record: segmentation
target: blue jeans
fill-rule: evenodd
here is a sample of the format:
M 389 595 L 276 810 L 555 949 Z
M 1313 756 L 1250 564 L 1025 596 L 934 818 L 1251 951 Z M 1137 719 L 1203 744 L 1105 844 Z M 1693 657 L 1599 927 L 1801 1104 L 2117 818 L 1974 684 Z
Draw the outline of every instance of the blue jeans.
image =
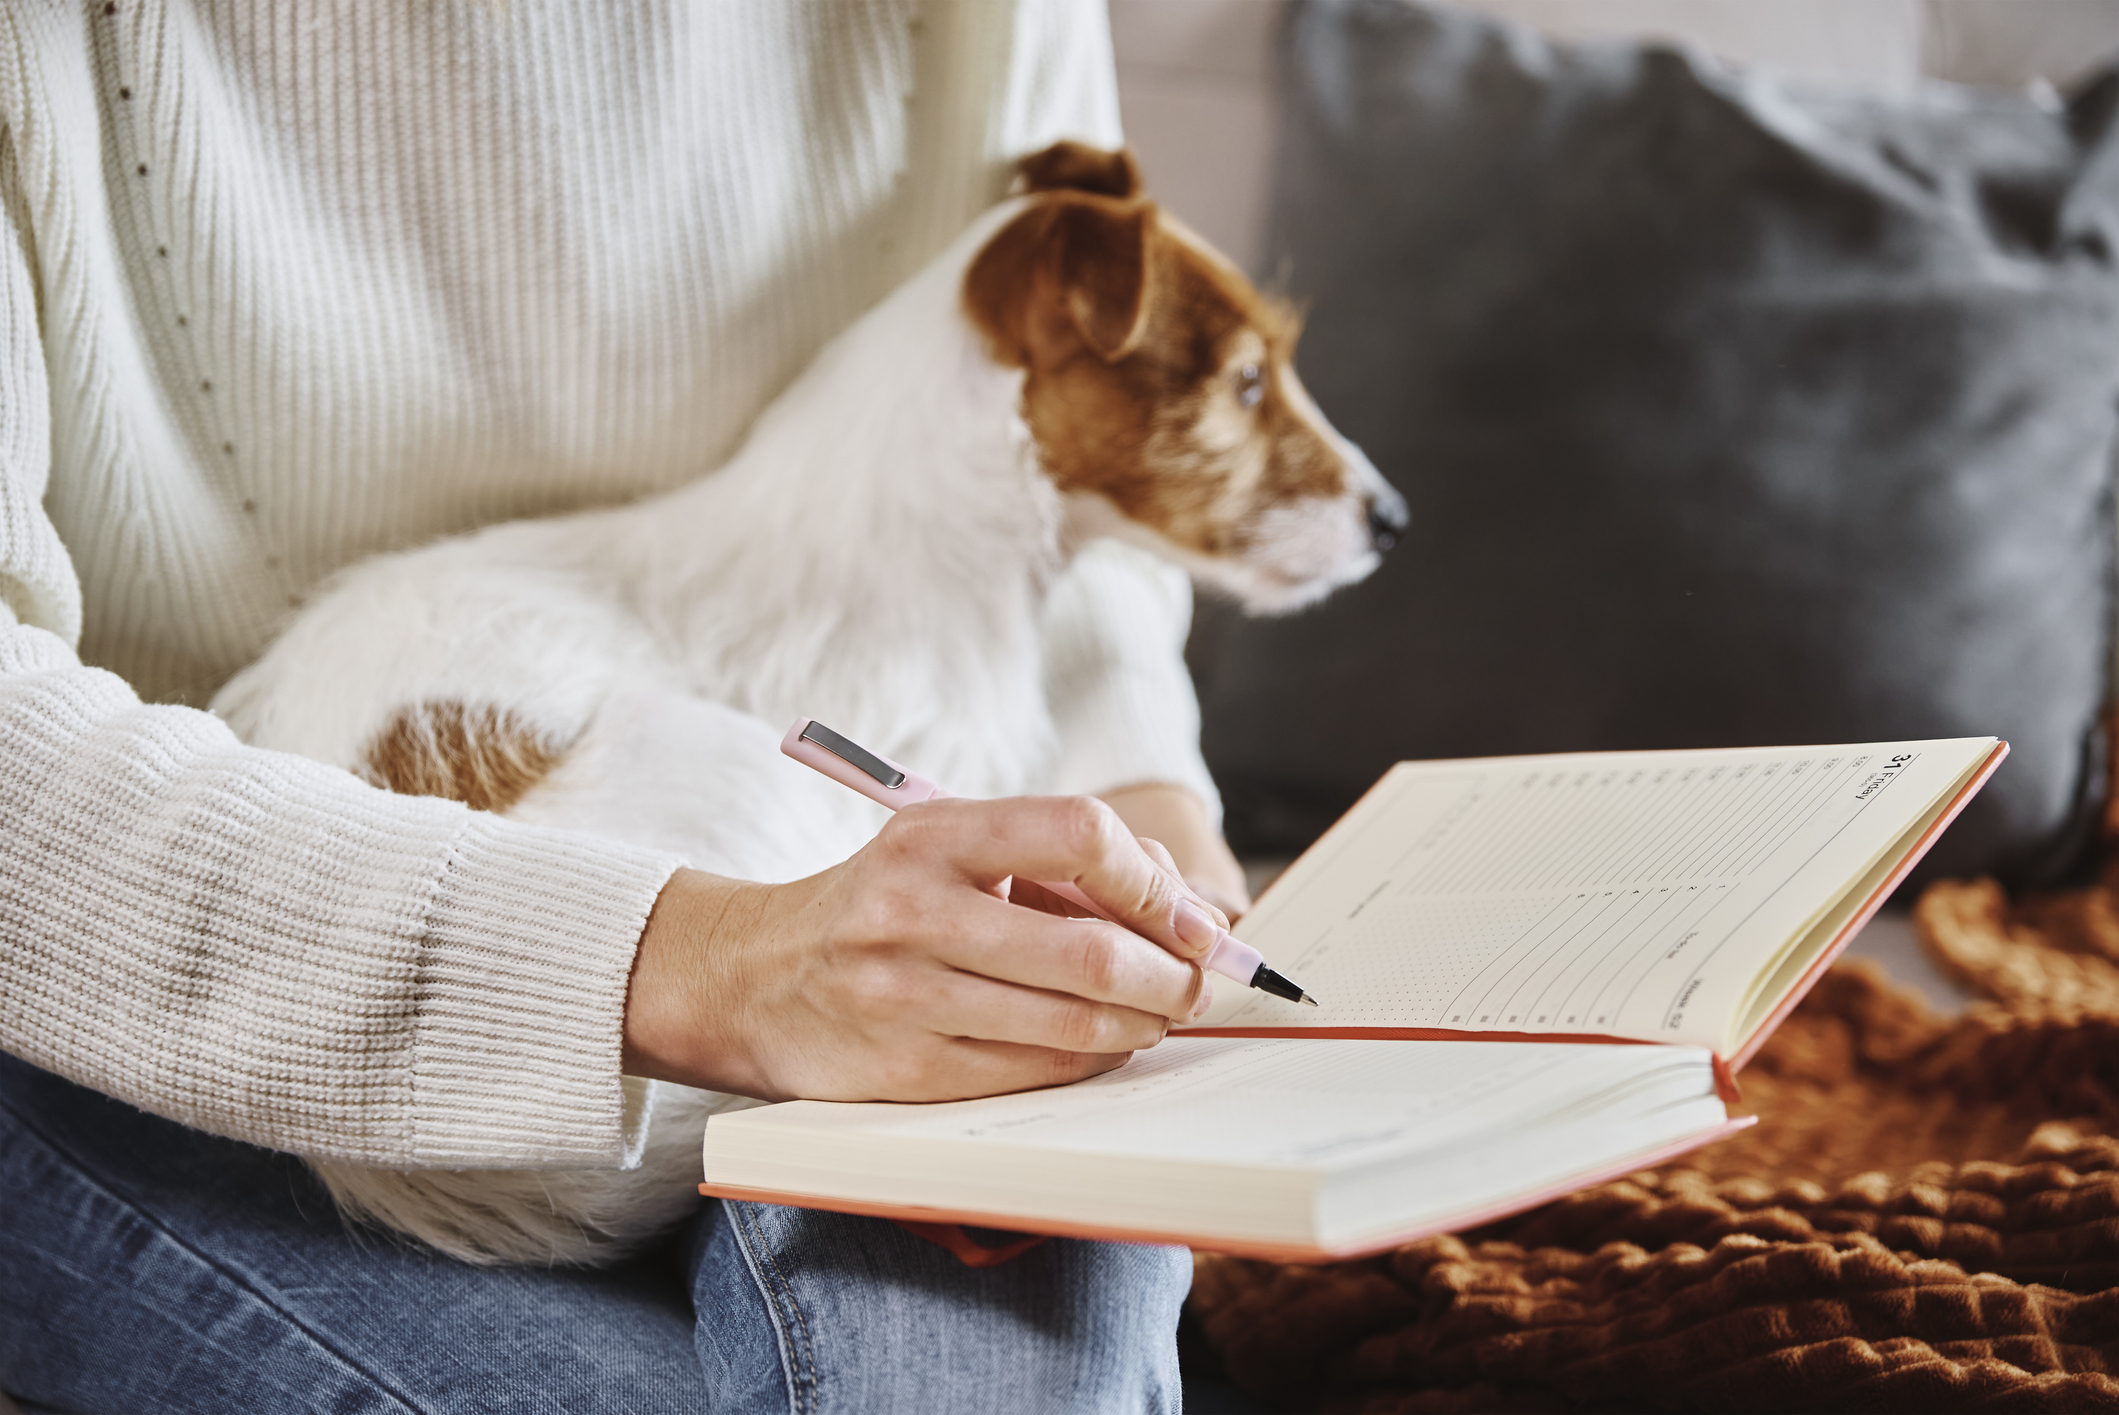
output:
M 882 1221 L 752 1203 L 714 1202 L 652 1254 L 603 1271 L 475 1269 L 374 1232 L 349 1230 L 299 1161 L 161 1121 L 0 1054 L 0 1389 L 42 1405 L 82 1412 L 822 1411 L 1178 1411 L 1181 1402 L 1174 1333 L 1191 1272 L 1184 1250 L 1055 1239 L 995 1268 L 969 1269 L 944 1250 Z

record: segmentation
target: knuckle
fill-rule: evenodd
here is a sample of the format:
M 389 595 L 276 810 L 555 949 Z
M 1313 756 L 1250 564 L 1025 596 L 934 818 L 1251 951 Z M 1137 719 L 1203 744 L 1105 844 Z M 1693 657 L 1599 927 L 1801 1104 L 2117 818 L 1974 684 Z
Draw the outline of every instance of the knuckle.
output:
M 849 986 L 859 1005 L 868 1011 L 889 1012 L 902 998 L 904 990 L 901 972 L 888 958 L 870 955 L 856 961 L 850 971 Z
M 1080 986 L 1085 993 L 1101 998 L 1111 996 L 1125 972 L 1118 941 L 1109 928 L 1084 925 L 1078 928 L 1076 967 Z
M 1048 1085 L 1065 1085 L 1082 1079 L 1103 1069 L 1099 1063 L 1104 1059 L 1100 1055 L 1068 1050 L 1051 1052 L 1046 1054 L 1044 1083 Z
M 1191 974 L 1186 993 L 1176 1018 L 1180 1021 L 1190 1019 L 1198 1009 L 1202 999 L 1208 995 L 1211 985 L 1208 973 L 1202 965 L 1188 965 Z
M 1110 807 L 1095 797 L 1075 796 L 1062 799 L 1058 806 L 1055 828 L 1070 850 L 1079 855 L 1087 856 L 1100 853 L 1106 847 L 1117 819 Z
M 1065 1085 L 1077 1079 L 1086 1072 L 1086 1058 L 1077 1052 L 1066 1050 L 1048 1050 L 1039 1057 L 1040 1082 L 1047 1085 Z
M 898 940 L 916 932 L 921 916 L 921 900 L 915 892 L 895 883 L 886 883 L 867 892 L 855 907 L 855 927 L 865 940 L 874 942 Z
M 1055 1030 L 1055 1041 L 1065 1050 L 1077 1052 L 1094 1052 L 1102 1050 L 1110 1030 L 1107 1009 L 1103 1005 L 1082 1000 L 1073 1000 L 1063 1006 Z
M 1139 908 L 1143 915 L 1159 917 L 1173 909 L 1178 901 L 1179 894 L 1178 887 L 1171 877 L 1158 870 L 1147 872 L 1141 884 Z
M 1129 918 L 1153 926 L 1167 925 L 1178 898 L 1178 890 L 1171 880 L 1158 869 L 1145 869 L 1125 883 L 1125 892 L 1122 898 Z
M 887 859 L 895 863 L 926 856 L 933 850 L 936 831 L 933 813 L 917 808 L 910 808 L 892 814 L 874 838 L 874 847 Z

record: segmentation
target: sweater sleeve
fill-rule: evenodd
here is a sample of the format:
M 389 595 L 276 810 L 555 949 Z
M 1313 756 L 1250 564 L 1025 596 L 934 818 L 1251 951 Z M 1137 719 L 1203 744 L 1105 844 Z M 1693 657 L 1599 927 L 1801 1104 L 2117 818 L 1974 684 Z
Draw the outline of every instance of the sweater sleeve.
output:
M 170 1119 L 268 1147 L 389 1167 L 622 1164 L 635 1156 L 642 1117 L 629 1111 L 619 1072 L 622 1012 L 635 944 L 674 858 L 586 837 L 526 827 L 445 802 L 392 796 L 320 764 L 246 747 L 207 712 L 143 704 L 122 680 L 77 661 L 80 595 L 70 563 L 41 503 L 50 460 L 50 414 L 25 228 L 11 199 L 0 252 L 0 1046 L 34 1064 Z

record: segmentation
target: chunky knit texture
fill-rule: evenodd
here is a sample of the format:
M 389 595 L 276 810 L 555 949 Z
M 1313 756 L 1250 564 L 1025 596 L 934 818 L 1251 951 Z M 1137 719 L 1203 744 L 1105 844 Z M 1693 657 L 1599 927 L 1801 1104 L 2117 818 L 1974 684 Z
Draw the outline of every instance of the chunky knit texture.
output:
M 551 0 L 291 7 L 271 1 L 93 0 L 0 8 L 0 855 L 0 1047 L 170 1118 L 273 1147 L 386 1166 L 621 1163 L 635 1139 L 619 1077 L 620 1022 L 633 947 L 672 858 L 372 790 L 339 771 L 244 747 L 196 705 L 259 650 L 318 580 L 357 558 L 499 520 L 627 500 L 709 471 L 821 343 L 926 260 L 1005 187 L 1010 159 L 1062 136 L 1117 140 L 1115 91 L 1102 8 L 1088 2 L 577 4 Z M 1181 577 L 1130 552 L 1101 548 L 1055 587 L 1047 633 L 1065 790 L 1173 780 L 1214 798 L 1196 750 L 1196 711 L 1178 654 L 1191 604 Z
M 1200 1254 L 1191 1302 L 1202 1335 L 1240 1382 L 1281 1408 L 1309 1411 L 2119 1411 L 2119 1014 L 2023 998 L 1946 1021 L 1862 962 L 1832 969 L 1742 1074 L 1746 1100 L 1761 1116 L 1758 1126 L 1661 1171 L 1643 1171 L 1476 1231 L 1425 1240 L 1372 1260 L 1320 1266 L 1278 1265 Z M 1961 963 L 1960 976 L 2007 982 L 2068 953 L 2053 936 L 2020 926 L 1989 940 L 1991 973 Z M 1941 904 L 1960 937 L 1983 928 L 1959 896 Z

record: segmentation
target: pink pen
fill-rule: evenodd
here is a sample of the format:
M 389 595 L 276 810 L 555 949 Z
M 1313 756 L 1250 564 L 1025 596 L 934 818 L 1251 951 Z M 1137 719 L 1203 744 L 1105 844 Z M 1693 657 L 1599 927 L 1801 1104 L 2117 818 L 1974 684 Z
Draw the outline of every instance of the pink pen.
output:
M 866 749 L 810 718 L 796 720 L 780 744 L 784 754 L 892 810 L 930 800 L 951 798 L 953 793 Z M 1258 952 L 1225 930 L 1203 964 L 1208 970 L 1290 1001 L 1318 1006 L 1298 985 L 1269 967 Z M 1108 915 L 1071 883 L 1039 882 L 1042 887 L 1111 922 Z

